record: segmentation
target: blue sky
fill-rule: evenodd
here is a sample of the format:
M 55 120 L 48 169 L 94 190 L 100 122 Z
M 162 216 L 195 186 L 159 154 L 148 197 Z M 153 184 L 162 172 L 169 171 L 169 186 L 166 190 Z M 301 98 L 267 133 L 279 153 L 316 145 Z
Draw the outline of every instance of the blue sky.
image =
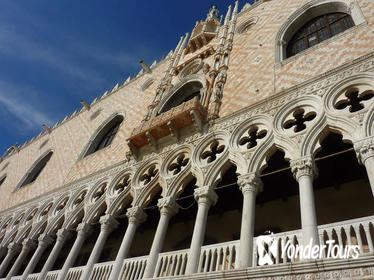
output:
M 111 88 L 118 82 L 123 82 L 128 76 L 137 74 L 141 68 L 138 61 L 143 60 L 150 64 L 156 59 L 158 60 L 176 46 L 181 35 L 191 31 L 196 20 L 204 19 L 211 5 L 216 4 L 221 13 L 225 14 L 228 6 L 235 1 L 209 0 L 172 1 L 162 0 L 155 1 L 101 0 L 62 0 L 58 1 L 38 0 L 0 0 L 0 157 L 9 146 L 22 143 L 38 134 L 42 131 L 42 124 L 52 125 L 82 106 L 78 103 L 83 99 L 90 102 L 106 90 Z M 239 7 L 245 5 L 244 0 Z

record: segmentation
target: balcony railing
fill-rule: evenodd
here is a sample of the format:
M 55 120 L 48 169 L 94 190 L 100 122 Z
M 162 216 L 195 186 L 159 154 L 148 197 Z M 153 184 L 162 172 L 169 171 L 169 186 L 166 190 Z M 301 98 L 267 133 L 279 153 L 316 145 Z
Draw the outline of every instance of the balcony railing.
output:
M 344 246 L 347 245 L 355 245 L 359 246 L 360 258 L 374 254 L 373 238 L 374 236 L 374 216 L 367 217 L 329 224 L 319 226 L 320 243 L 326 245 L 327 240 L 335 240 L 335 244 Z M 210 245 L 202 247 L 198 269 L 198 273 L 210 273 L 234 270 L 238 263 L 239 241 L 228 242 Z M 188 250 L 184 250 L 162 253 L 159 256 L 155 271 L 154 278 L 167 278 L 184 275 L 188 258 Z M 123 263 L 120 280 L 132 280 L 141 279 L 143 276 L 148 256 L 143 256 L 134 258 L 125 259 Z M 274 240 L 278 241 L 279 248 L 288 241 L 294 245 L 302 243 L 301 230 L 278 233 L 273 235 Z M 108 280 L 113 266 L 114 261 L 96 264 L 90 277 L 90 280 Z M 79 280 L 86 266 L 81 266 L 69 269 L 66 280 Z M 290 259 L 286 256 L 282 257 L 279 253 L 273 263 L 277 265 L 300 262 L 298 259 Z M 253 267 L 258 266 L 258 258 L 256 245 L 256 238 L 254 238 L 253 259 Z M 49 271 L 45 279 L 48 280 L 56 280 L 58 275 L 59 271 Z M 28 275 L 27 280 L 36 280 L 39 273 Z M 22 276 L 15 276 L 10 280 L 18 280 Z

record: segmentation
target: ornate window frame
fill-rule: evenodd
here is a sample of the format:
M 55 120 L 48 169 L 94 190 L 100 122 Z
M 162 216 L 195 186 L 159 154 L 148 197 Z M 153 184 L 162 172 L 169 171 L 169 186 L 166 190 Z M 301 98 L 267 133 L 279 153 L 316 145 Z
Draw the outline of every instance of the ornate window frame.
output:
M 275 41 L 275 63 L 278 64 L 287 59 L 287 54 L 286 52 L 287 44 L 298 29 L 303 26 L 312 19 L 323 14 L 339 12 L 345 13 L 351 16 L 355 26 L 365 23 L 366 21 L 361 9 L 356 0 L 315 0 L 306 4 L 291 15 L 278 31 Z M 335 37 L 331 37 L 325 41 L 327 41 Z
M 40 156 L 32 165 L 25 174 L 17 185 L 13 192 L 14 192 L 34 182 L 35 181 L 31 182 L 25 183 L 29 178 L 36 170 L 36 169 L 41 162 L 50 154 L 51 154 L 45 165 L 40 171 L 41 172 L 43 171 L 46 165 L 52 156 L 54 152 L 52 149 L 49 149 Z
M 90 155 L 95 153 L 97 151 L 94 151 L 97 145 L 102 139 L 102 138 L 106 133 L 107 132 L 105 128 L 109 127 L 110 125 L 109 130 L 111 128 L 110 124 L 115 121 L 116 117 L 122 117 L 122 120 L 119 126 L 119 130 L 123 124 L 125 119 L 125 115 L 126 114 L 117 112 L 115 113 L 114 113 L 103 122 L 95 131 L 81 153 L 78 158 L 78 160 L 80 160 Z

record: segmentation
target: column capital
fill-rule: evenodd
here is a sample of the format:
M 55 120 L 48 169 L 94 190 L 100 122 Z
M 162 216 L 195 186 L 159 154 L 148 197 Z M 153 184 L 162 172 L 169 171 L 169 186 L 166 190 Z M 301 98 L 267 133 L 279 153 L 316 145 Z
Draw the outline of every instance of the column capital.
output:
M 246 174 L 238 176 L 238 180 L 237 182 L 239 186 L 239 187 L 243 194 L 247 192 L 253 192 L 256 194 L 263 191 L 263 186 L 262 182 L 257 173 L 248 173 L 250 174 Z
M 128 217 L 129 223 L 133 223 L 137 225 L 140 224 L 145 221 L 147 216 L 142 208 L 138 206 L 133 206 L 135 207 L 128 208 L 127 211 L 126 216 Z
M 166 196 L 168 197 L 160 198 L 158 201 L 157 205 L 159 208 L 161 214 L 164 214 L 171 217 L 172 216 L 174 216 L 179 210 L 179 206 L 176 202 L 175 198 L 171 196 Z
M 102 216 L 101 216 L 99 221 L 101 225 L 101 231 L 107 231 L 111 232 L 113 230 L 118 227 L 119 224 L 117 220 L 111 215 L 107 215 L 109 214 Z
M 28 239 L 26 239 L 22 241 L 22 250 L 27 249 L 25 250 L 30 250 L 35 248 L 37 244 L 34 240 Z
M 62 228 L 58 230 L 56 234 L 56 241 L 60 242 L 64 242 L 71 232 L 70 231 L 70 230 L 63 228 Z
M 78 225 L 76 229 L 78 236 L 84 236 L 88 234 L 89 234 L 89 233 L 91 229 L 91 225 L 88 224 L 83 222 L 79 224 Z
M 356 155 L 360 164 L 365 164 L 366 160 L 370 158 L 374 157 L 374 139 L 370 138 L 368 138 L 354 143 L 354 147 L 355 149 Z
M 13 251 L 20 251 L 22 247 L 19 243 L 12 242 L 7 246 L 8 248 L 8 250 Z
M 54 241 L 52 237 L 46 234 L 43 234 L 39 236 L 38 241 L 38 246 L 45 247 L 46 247 L 51 244 L 52 244 L 53 240 Z
M 206 203 L 210 205 L 215 205 L 218 199 L 218 197 L 214 190 L 213 190 L 208 186 L 203 186 L 205 187 L 200 187 L 195 189 L 194 191 L 194 195 L 195 199 L 198 203 Z
M 301 176 L 310 176 L 315 177 L 318 175 L 318 171 L 315 165 L 313 158 L 310 156 L 306 156 L 304 157 L 299 159 L 293 160 L 291 160 L 291 172 L 293 173 L 294 177 L 298 182 Z

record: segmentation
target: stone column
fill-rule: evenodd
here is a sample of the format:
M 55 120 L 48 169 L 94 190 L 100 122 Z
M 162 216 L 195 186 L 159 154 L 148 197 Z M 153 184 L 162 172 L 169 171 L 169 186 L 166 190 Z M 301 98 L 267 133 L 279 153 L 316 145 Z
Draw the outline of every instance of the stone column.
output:
M 195 188 L 194 196 L 198 203 L 198 209 L 194 229 L 186 268 L 186 274 L 196 273 L 198 269 L 199 262 L 201 250 L 201 246 L 203 245 L 206 227 L 207 218 L 209 209 L 211 205 L 214 205 L 217 201 L 218 197 L 214 191 L 207 186 L 199 188 Z
M 60 272 L 59 273 L 57 280 L 65 280 L 68 272 L 71 267 L 73 266 L 76 259 L 85 240 L 89 234 L 91 227 L 89 224 L 84 223 L 80 223 L 77 228 L 77 236 L 74 243 L 64 264 Z
M 137 226 L 143 222 L 146 218 L 146 214 L 144 212 L 139 206 L 136 206 L 128 209 L 126 214 L 128 218 L 128 225 L 126 231 L 115 260 L 109 280 L 119 280 L 120 274 L 124 259 L 128 256 L 131 246 L 136 230 Z
M 150 252 L 147 262 L 144 275 L 143 277 L 144 279 L 153 277 L 157 262 L 159 253 L 161 253 L 166 235 L 169 222 L 171 217 L 175 215 L 178 212 L 179 206 L 175 201 L 173 197 L 169 196 L 164 198 L 159 199 L 158 205 L 160 212 L 160 217 L 156 232 L 154 238 Z
M 23 272 L 21 280 L 26 280 L 27 276 L 35 269 L 35 265 L 36 266 L 45 250 L 48 246 L 50 244 L 53 242 L 53 239 L 49 236 L 45 234 L 42 234 L 38 239 L 38 246 L 30 261 L 25 269 L 25 271 Z
M 313 179 L 317 174 L 317 170 L 314 163 L 313 159 L 309 156 L 300 159 L 291 161 L 291 169 L 295 179 L 298 181 L 299 185 L 300 208 L 301 212 L 302 234 L 302 243 L 307 246 L 312 239 L 312 245 L 319 245 L 319 236 L 318 232 L 316 215 L 314 199 L 313 186 Z
M 57 231 L 57 235 L 56 242 L 43 267 L 40 273 L 39 272 L 38 280 L 44 280 L 44 279 L 47 274 L 52 268 L 65 242 L 70 234 L 70 231 L 69 231 L 65 229 L 61 229 Z
M 366 169 L 370 184 L 373 196 L 374 196 L 374 144 L 370 144 L 372 143 L 370 142 L 363 144 L 359 147 L 355 149 L 357 157 L 360 163 L 364 165 Z
M 0 277 L 3 277 L 5 272 L 9 265 L 11 261 L 14 257 L 21 249 L 21 245 L 16 243 L 11 243 L 8 245 L 8 249 L 6 257 L 4 259 L 1 264 L 0 269 Z
M 112 231 L 114 229 L 118 226 L 119 223 L 110 215 L 105 215 L 100 218 L 100 222 L 101 226 L 100 233 L 86 265 L 83 273 L 81 277 L 80 276 L 80 280 L 88 280 L 91 273 L 93 269 L 94 265 L 98 260 L 106 241 L 109 235 Z
M 36 246 L 36 245 L 35 241 L 31 240 L 24 240 L 22 243 L 22 248 L 21 253 L 20 253 L 12 267 L 8 273 L 6 277 L 6 280 L 12 279 L 10 278 L 14 276 L 16 276 L 22 264 L 24 263 L 25 259 L 31 250 L 33 250 Z
M 256 195 L 263 190 L 263 185 L 257 174 L 247 174 L 238 177 L 238 184 L 243 194 L 243 202 L 242 215 L 241 228 L 240 239 L 239 256 L 239 260 L 238 269 L 246 268 L 252 266 L 253 246 L 254 231 L 255 219 L 255 211 Z
M 4 255 L 6 255 L 7 250 L 6 247 L 0 247 L 0 261 L 1 259 Z

